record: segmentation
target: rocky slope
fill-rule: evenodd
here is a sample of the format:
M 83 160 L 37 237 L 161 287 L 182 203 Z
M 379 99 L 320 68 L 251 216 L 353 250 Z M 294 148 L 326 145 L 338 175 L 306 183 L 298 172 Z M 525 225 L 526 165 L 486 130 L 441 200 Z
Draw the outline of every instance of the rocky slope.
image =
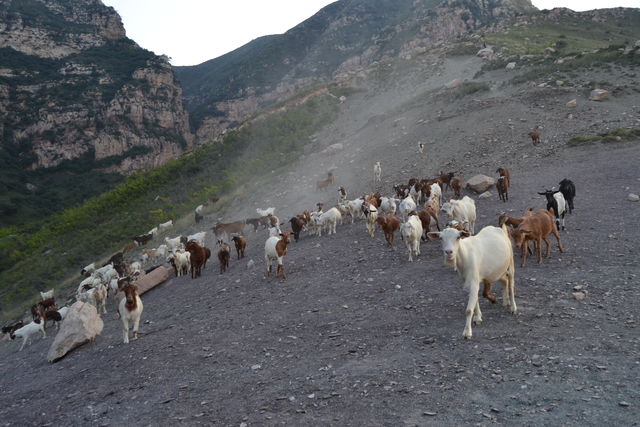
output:
M 174 67 L 185 88 L 185 94 L 193 119 L 191 125 L 197 139 L 203 141 L 217 138 L 225 129 L 235 126 L 266 106 L 287 99 L 301 90 L 365 68 L 376 62 L 423 53 L 430 48 L 500 19 L 535 10 L 529 1 L 503 0 L 499 2 L 445 1 L 385 1 L 373 3 L 361 0 L 342 0 L 327 6 L 311 18 L 278 37 L 265 41 L 247 53 L 248 57 L 240 65 L 234 52 L 195 67 Z M 220 71 L 205 78 L 203 70 L 213 68 Z
M 104 6 L 100 0 L 74 0 L 70 1 L 48 0 L 5 0 L 0 2 L 0 120 L 2 124 L 0 146 L 11 158 L 8 162 L 23 169 L 51 168 L 85 156 L 97 162 L 95 166 L 99 170 L 126 173 L 162 164 L 194 145 L 188 126 L 188 114 L 183 106 L 182 91 L 166 58 L 144 50 L 127 37 L 120 18 L 113 8 Z

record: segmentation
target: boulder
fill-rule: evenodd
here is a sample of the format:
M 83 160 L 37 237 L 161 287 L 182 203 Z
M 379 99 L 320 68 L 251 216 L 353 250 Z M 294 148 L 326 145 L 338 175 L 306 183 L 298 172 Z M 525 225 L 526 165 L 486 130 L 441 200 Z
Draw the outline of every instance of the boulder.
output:
M 59 360 L 70 351 L 92 340 L 101 333 L 104 325 L 95 307 L 91 304 L 78 301 L 70 307 L 57 335 L 47 354 L 47 360 L 52 363 Z
M 574 100 L 569 101 L 566 105 L 567 108 L 573 108 L 577 107 L 577 99 L 572 99 Z
M 505 71 L 509 72 L 510 71 L 514 70 L 516 66 L 516 62 L 509 62 L 505 68 Z
M 462 80 L 460 79 L 455 79 L 449 82 L 450 83 L 445 84 L 445 88 L 450 89 L 454 88 L 462 84 Z
M 602 89 L 594 89 L 590 94 L 590 100 L 597 101 L 603 99 L 609 95 L 609 91 Z
M 639 40 L 635 42 L 634 47 L 635 48 L 640 48 L 640 40 Z
M 628 195 L 628 201 L 636 202 L 640 201 L 640 196 L 632 193 Z
M 480 174 L 474 176 L 467 181 L 468 187 L 479 193 L 483 193 L 496 182 L 493 178 Z
M 169 276 L 169 271 L 164 266 L 160 266 L 149 273 L 141 277 L 135 282 L 132 283 L 138 288 L 137 292 L 139 296 L 140 296 L 150 289 L 165 281 Z M 116 295 L 116 299 L 118 307 L 121 300 L 124 296 L 124 292 L 120 292 Z
M 477 52 L 476 56 L 480 57 L 485 58 L 493 54 L 493 50 L 490 48 L 483 48 Z
M 337 143 L 331 145 L 324 150 L 322 152 L 328 155 L 333 155 L 338 153 L 344 149 L 343 145 L 341 143 Z

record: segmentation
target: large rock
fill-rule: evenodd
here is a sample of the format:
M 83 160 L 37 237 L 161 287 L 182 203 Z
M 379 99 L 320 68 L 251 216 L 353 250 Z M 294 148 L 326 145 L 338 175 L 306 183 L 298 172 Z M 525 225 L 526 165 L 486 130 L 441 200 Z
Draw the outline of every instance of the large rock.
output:
M 70 351 L 92 340 L 101 333 L 104 325 L 95 307 L 91 304 L 78 301 L 70 307 L 57 335 L 47 354 L 47 360 L 52 363 L 59 360 Z
M 476 55 L 476 56 L 480 57 L 485 58 L 489 56 L 493 55 L 493 50 L 490 48 L 486 48 L 479 50 Z
M 445 84 L 445 88 L 450 89 L 454 88 L 462 84 L 462 80 L 460 79 L 455 79 L 449 82 L 450 83 Z
M 598 101 L 608 96 L 609 95 L 609 91 L 602 89 L 595 89 L 590 93 L 590 97 L 589 99 L 594 101 Z
M 496 182 L 493 178 L 480 174 L 475 176 L 474 176 L 467 181 L 468 187 L 479 193 L 483 193 Z
M 505 68 L 505 71 L 510 71 L 514 70 L 516 66 L 516 62 L 509 62 Z
M 141 277 L 135 282 L 133 284 L 138 288 L 137 292 L 139 296 L 143 294 L 150 289 L 165 281 L 169 276 L 170 271 L 163 266 L 161 266 L 147 274 Z M 119 292 L 116 297 L 118 307 L 122 298 L 124 298 L 124 292 Z M 173 267 L 170 272 L 174 272 Z

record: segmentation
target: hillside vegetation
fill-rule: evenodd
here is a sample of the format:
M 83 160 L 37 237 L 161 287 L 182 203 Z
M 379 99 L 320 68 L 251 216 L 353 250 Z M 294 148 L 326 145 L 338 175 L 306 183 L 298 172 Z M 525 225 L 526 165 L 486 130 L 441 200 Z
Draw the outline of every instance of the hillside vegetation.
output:
M 332 97 L 326 97 L 319 100 L 313 99 L 294 109 L 277 114 L 271 114 L 268 119 L 229 134 L 222 143 L 205 144 L 153 170 L 135 173 L 127 177 L 114 189 L 92 198 L 80 206 L 69 209 L 44 221 L 30 223 L 24 226 L 5 227 L 0 230 L 0 310 L 5 310 L 27 300 L 38 291 L 60 286 L 67 278 L 76 274 L 85 265 L 122 249 L 133 237 L 144 233 L 161 222 L 185 216 L 200 204 L 215 197 L 221 198 L 215 209 L 224 209 L 239 193 L 238 188 L 247 181 L 254 183 L 263 176 L 269 179 L 275 171 L 297 160 L 310 142 L 307 138 L 332 119 L 336 102 Z M 248 191 L 258 191 L 258 184 Z

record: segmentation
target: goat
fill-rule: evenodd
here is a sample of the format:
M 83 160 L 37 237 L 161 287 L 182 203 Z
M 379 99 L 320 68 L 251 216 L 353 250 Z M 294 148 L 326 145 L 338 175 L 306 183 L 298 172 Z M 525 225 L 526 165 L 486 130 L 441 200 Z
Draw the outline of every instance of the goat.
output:
M 488 296 L 492 282 L 501 282 L 503 286 L 503 307 L 510 307 L 510 313 L 516 313 L 513 251 L 511 244 L 507 227 L 501 228 L 486 226 L 475 237 L 465 231 L 459 231 L 453 228 L 447 228 L 441 232 L 429 232 L 429 237 L 442 239 L 445 266 L 455 268 L 464 282 L 464 289 L 469 291 L 469 298 L 466 311 L 466 323 L 462 336 L 467 339 L 472 337 L 471 322 L 482 323 L 482 315 L 479 304 L 478 294 L 480 282 L 485 284 L 484 296 Z M 495 298 L 490 299 L 493 303 Z
M 396 204 L 395 195 L 390 198 L 386 197 L 382 197 L 379 207 L 379 213 L 386 217 L 390 215 L 395 215 L 397 208 Z
M 340 192 L 339 201 L 339 203 L 343 203 L 346 201 L 347 193 L 346 189 L 343 187 L 339 187 L 338 191 Z
M 437 183 L 434 183 L 429 186 L 430 190 L 431 198 L 433 198 L 437 197 L 437 198 L 439 205 L 442 205 L 442 191 L 441 184 Z
M 230 254 L 229 247 L 227 243 L 223 243 L 218 253 L 218 257 L 220 265 L 220 274 L 222 275 L 223 273 L 229 265 Z
M 81 270 L 81 275 L 89 274 L 93 272 L 95 270 L 95 266 L 94 263 L 92 263 L 88 265 Z
M 45 292 L 40 292 L 41 296 L 43 301 L 54 296 L 54 289 L 50 289 L 49 291 Z
M 416 216 L 419 218 L 422 228 L 423 232 L 420 236 L 421 240 L 428 240 L 428 237 L 425 238 L 425 233 L 427 233 L 436 225 L 436 221 L 433 220 L 431 214 L 427 210 L 423 210 L 418 212 L 412 210 L 409 214 L 409 216 Z
M 528 247 L 528 240 L 532 240 L 537 244 L 538 256 L 538 263 L 542 262 L 542 258 L 541 241 L 544 240 L 547 246 L 545 258 L 550 256 L 550 241 L 547 236 L 554 234 L 557 239 L 560 252 L 563 252 L 563 250 L 559 234 L 553 220 L 553 213 L 552 208 L 548 211 L 544 210 L 540 210 L 534 214 L 526 218 L 511 234 L 517 246 L 521 248 L 522 263 L 521 266 L 524 267 L 526 263 L 526 257 L 527 251 L 524 246 Z
M 562 194 L 568 205 L 569 209 L 569 213 L 571 214 L 574 207 L 573 202 L 575 195 L 576 190 L 573 182 L 565 177 L 559 184 L 560 185 L 559 190 Z
M 276 278 L 281 270 L 282 272 L 282 276 L 284 280 L 286 277 L 283 264 L 283 258 L 287 253 L 287 246 L 291 241 L 289 232 L 279 233 L 281 238 L 275 237 L 269 237 L 265 244 L 265 258 L 267 265 L 268 277 L 272 271 L 272 260 L 277 260 L 278 264 L 276 274 Z
M 192 279 L 196 278 L 201 276 L 201 270 L 204 264 L 206 257 L 204 250 L 196 241 L 191 241 L 187 243 L 185 250 L 190 253 L 191 271 L 191 275 Z
M 537 193 L 545 196 L 547 200 L 547 211 L 555 213 L 556 221 L 556 226 L 559 231 L 560 229 L 560 219 L 562 219 L 562 230 L 565 230 L 564 220 L 566 212 L 566 205 L 565 200 L 563 194 L 559 191 L 546 190 L 543 193 L 539 192 Z M 553 211 L 550 210 L 553 208 Z
M 499 195 L 500 200 L 501 200 L 506 203 L 508 199 L 509 195 L 509 183 L 508 179 L 505 178 L 507 177 L 501 177 L 497 180 L 495 185 Z
M 244 253 L 246 246 L 246 241 L 243 237 L 239 236 L 235 236 L 231 239 L 234 241 L 237 252 L 238 260 L 242 257 L 243 259 L 244 257 Z
M 377 162 L 375 166 L 374 164 L 374 181 L 381 181 L 381 169 L 380 162 Z
M 133 327 L 132 340 L 136 340 L 141 316 L 143 309 L 143 304 L 138 294 L 137 295 L 138 288 L 134 285 L 126 284 L 123 289 L 125 296 L 120 302 L 118 310 L 119 310 L 120 318 L 122 324 L 124 341 L 125 345 L 129 343 L 129 324 L 132 323 Z
M 159 227 L 160 231 L 166 230 L 167 229 L 171 227 L 175 224 L 176 220 L 170 220 L 166 222 L 159 224 Z
M 420 253 L 420 241 L 422 237 L 423 229 L 420 220 L 417 216 L 410 216 L 408 221 L 401 224 L 400 229 L 402 238 L 405 242 L 409 251 L 409 262 L 413 262 L 412 255 L 414 253 L 417 257 Z
M 123 248 L 122 253 L 123 254 L 130 250 L 134 249 L 137 245 L 135 241 L 132 241 Z
M 205 253 L 205 257 L 202 268 L 205 269 L 207 261 L 210 259 L 211 255 L 211 251 L 209 248 L 203 247 L 204 253 Z M 242 239 L 244 239 L 243 237 Z
M 203 216 L 197 212 L 195 212 L 195 223 L 197 224 L 203 220 Z
M 289 222 L 290 222 L 295 241 L 298 242 L 300 233 L 302 230 L 304 225 L 301 219 L 297 217 L 292 217 Z
M 418 149 L 419 153 L 423 154 L 423 150 L 425 143 L 420 143 L 419 141 L 418 145 Z
M 373 204 L 369 204 L 365 209 L 366 225 L 367 233 L 372 237 L 374 237 L 375 225 L 376 221 L 378 217 L 378 210 Z
M 275 207 L 270 207 L 270 208 L 263 210 L 259 208 L 256 209 L 256 212 L 261 216 L 266 216 L 270 214 L 274 214 L 275 212 Z
M 235 234 L 240 233 L 244 238 L 244 228 L 246 224 L 243 220 L 239 220 L 232 223 L 217 223 L 212 229 L 216 237 L 216 238 L 220 238 L 225 232 L 229 236 L 233 233 Z
M 331 179 L 326 179 L 328 180 L 317 181 L 316 186 L 316 192 L 320 189 L 324 189 L 325 191 L 329 191 L 327 189 L 330 184 L 332 183 Z
M 408 195 L 400 204 L 398 209 L 402 217 L 404 223 L 407 219 L 408 213 L 412 211 L 416 210 L 416 204 L 413 199 L 411 195 Z
M 446 173 L 440 170 L 439 172 L 439 176 L 445 186 L 444 190 L 442 191 L 446 191 L 447 187 L 452 190 L 451 184 L 451 180 L 453 179 L 455 172 L 450 172 Z
M 24 322 L 22 320 L 13 325 L 6 326 L 2 328 L 2 333 L 4 334 L 8 334 L 10 339 L 11 340 L 15 339 L 14 332 L 24 326 Z
M 449 219 L 453 219 L 462 222 L 468 222 L 469 224 L 470 233 L 474 235 L 474 228 L 476 217 L 475 201 L 467 196 L 466 196 L 461 200 L 450 200 L 442 206 L 441 210 L 445 212 Z
M 206 231 L 202 231 L 194 234 L 187 237 L 187 243 L 190 241 L 194 241 L 203 247 L 205 244 L 206 235 Z M 186 248 L 186 243 L 185 246 Z
M 329 171 L 327 180 L 330 181 L 330 185 L 333 185 L 335 180 L 335 174 L 334 176 L 333 172 Z
M 540 134 L 537 129 L 533 131 L 528 133 L 528 134 L 531 138 L 534 146 L 537 146 L 540 141 Z
M 45 310 L 53 306 L 55 306 L 55 299 L 56 298 L 52 297 L 45 300 L 38 302 L 37 304 L 40 306 Z
M 498 175 L 501 177 L 505 177 L 510 185 L 510 173 L 508 168 L 504 168 L 500 167 L 495 171 L 500 174 Z
M 138 246 L 147 244 L 147 243 L 153 239 L 153 233 L 148 233 L 148 234 L 140 236 L 135 237 L 131 238 L 136 242 Z
M 43 323 L 43 329 L 47 330 L 46 329 L 46 325 L 47 321 L 51 320 L 55 325 L 57 330 L 59 328 L 59 324 L 62 320 L 62 317 L 57 308 L 53 307 L 45 311 L 39 310 L 39 317 Z
M 43 323 L 40 319 L 36 319 L 31 323 L 21 328 L 14 331 L 13 337 L 22 337 L 23 341 L 22 345 L 19 351 L 23 351 L 22 350 L 27 341 L 30 341 L 32 335 L 37 334 L 39 335 L 39 332 L 42 332 L 44 338 L 46 338 L 46 334 Z
M 455 197 L 459 198 L 461 194 L 461 190 L 462 186 L 461 179 L 458 177 L 454 177 L 451 181 L 451 186 L 454 192 L 454 197 Z
M 376 222 L 380 228 L 384 231 L 385 237 L 387 241 L 387 247 L 389 247 L 393 244 L 394 240 L 394 232 L 400 229 L 400 224 L 399 220 L 395 214 L 385 217 L 377 216 Z

